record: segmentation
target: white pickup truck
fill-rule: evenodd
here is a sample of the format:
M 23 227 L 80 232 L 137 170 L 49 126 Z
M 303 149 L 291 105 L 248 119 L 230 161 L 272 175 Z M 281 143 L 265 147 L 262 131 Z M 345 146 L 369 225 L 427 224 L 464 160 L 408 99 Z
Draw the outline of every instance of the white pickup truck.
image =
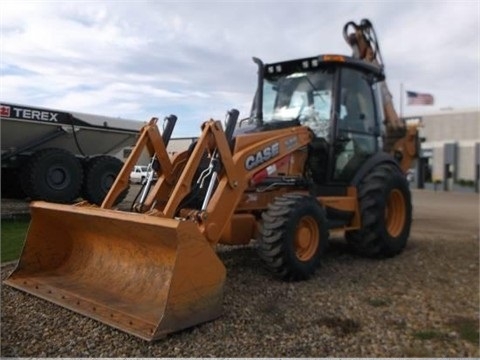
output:
M 149 172 L 148 171 L 148 166 L 144 165 L 135 165 L 133 170 L 130 174 L 130 182 L 136 184 L 143 184 L 144 182 L 148 177 Z M 153 179 L 153 180 L 157 180 L 157 176 L 155 173 Z

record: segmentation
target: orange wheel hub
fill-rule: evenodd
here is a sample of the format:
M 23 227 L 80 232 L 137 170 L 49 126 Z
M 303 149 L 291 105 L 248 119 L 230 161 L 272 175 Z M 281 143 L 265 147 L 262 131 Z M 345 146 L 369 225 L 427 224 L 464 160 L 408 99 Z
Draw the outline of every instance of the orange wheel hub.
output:
M 397 189 L 393 189 L 390 193 L 387 199 L 386 207 L 385 212 L 385 222 L 387 231 L 391 237 L 398 237 L 401 233 L 405 225 L 406 217 L 406 203 L 403 195 L 401 191 Z
M 300 220 L 296 230 L 295 238 L 295 242 L 294 244 L 297 258 L 302 261 L 308 261 L 315 255 L 319 245 L 319 231 L 317 223 L 314 218 L 310 216 L 306 216 Z

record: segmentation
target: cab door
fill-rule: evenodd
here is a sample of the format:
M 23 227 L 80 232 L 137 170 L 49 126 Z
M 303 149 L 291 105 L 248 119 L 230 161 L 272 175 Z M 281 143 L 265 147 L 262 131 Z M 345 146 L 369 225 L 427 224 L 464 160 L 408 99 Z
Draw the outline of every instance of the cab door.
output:
M 340 73 L 339 88 L 337 91 L 338 97 L 336 113 L 336 119 L 333 160 L 333 169 L 332 178 L 334 181 L 347 182 L 352 179 L 358 170 L 367 159 L 378 151 L 378 141 L 380 130 L 377 117 L 375 103 L 375 98 L 372 86 L 372 82 L 369 77 L 365 72 L 352 68 L 345 67 L 341 69 Z

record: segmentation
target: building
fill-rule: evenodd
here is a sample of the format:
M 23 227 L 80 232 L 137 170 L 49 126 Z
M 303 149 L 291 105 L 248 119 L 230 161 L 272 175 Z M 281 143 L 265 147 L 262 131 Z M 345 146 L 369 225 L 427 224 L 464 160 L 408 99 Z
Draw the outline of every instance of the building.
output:
M 188 149 L 192 143 L 196 141 L 198 139 L 195 137 L 179 137 L 177 138 L 172 138 L 169 143 L 167 147 L 167 152 L 172 155 L 176 153 L 184 151 Z
M 454 183 L 476 185 L 478 191 L 480 157 L 480 109 L 464 109 L 462 110 L 446 110 L 435 113 L 425 114 L 417 117 L 421 123 L 420 136 L 422 140 L 420 155 L 417 164 L 417 184 L 422 187 L 423 182 L 441 183 L 446 191 Z

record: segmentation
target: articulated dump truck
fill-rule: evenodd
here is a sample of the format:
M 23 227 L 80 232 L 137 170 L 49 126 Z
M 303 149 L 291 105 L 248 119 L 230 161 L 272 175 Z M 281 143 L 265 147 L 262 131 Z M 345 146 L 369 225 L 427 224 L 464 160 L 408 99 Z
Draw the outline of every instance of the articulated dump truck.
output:
M 253 58 L 258 67 L 258 85 L 250 116 L 238 122 L 239 112 L 233 109 L 228 112 L 226 122 L 210 120 L 203 123 L 198 140 L 186 151 L 170 156 L 165 151 L 177 119 L 174 115 L 167 117 L 161 134 L 155 117 L 141 129 L 135 146 L 101 205 L 85 202 L 69 205 L 37 201 L 31 203 L 31 223 L 18 265 L 4 283 L 144 339 L 151 340 L 216 318 L 221 315 L 226 269 L 216 253 L 216 244 L 241 245 L 254 244 L 263 263 L 277 278 L 292 281 L 309 279 L 320 264 L 331 231 L 343 231 L 348 244 L 361 254 L 370 257 L 391 257 L 401 252 L 407 244 L 412 218 L 411 196 L 405 174 L 418 150 L 417 132 L 399 120 L 385 96 L 384 69 L 378 61 L 367 60 L 354 50 L 354 56 L 324 55 L 269 64 Z M 128 184 L 129 173 L 146 147 L 151 157 L 150 174 L 128 212 L 118 210 L 115 204 Z M 352 48 L 373 44 L 377 54 L 378 43 L 372 40 L 373 28 L 365 19 L 360 25 L 349 23 L 344 32 L 353 27 L 354 33 L 345 36 Z

